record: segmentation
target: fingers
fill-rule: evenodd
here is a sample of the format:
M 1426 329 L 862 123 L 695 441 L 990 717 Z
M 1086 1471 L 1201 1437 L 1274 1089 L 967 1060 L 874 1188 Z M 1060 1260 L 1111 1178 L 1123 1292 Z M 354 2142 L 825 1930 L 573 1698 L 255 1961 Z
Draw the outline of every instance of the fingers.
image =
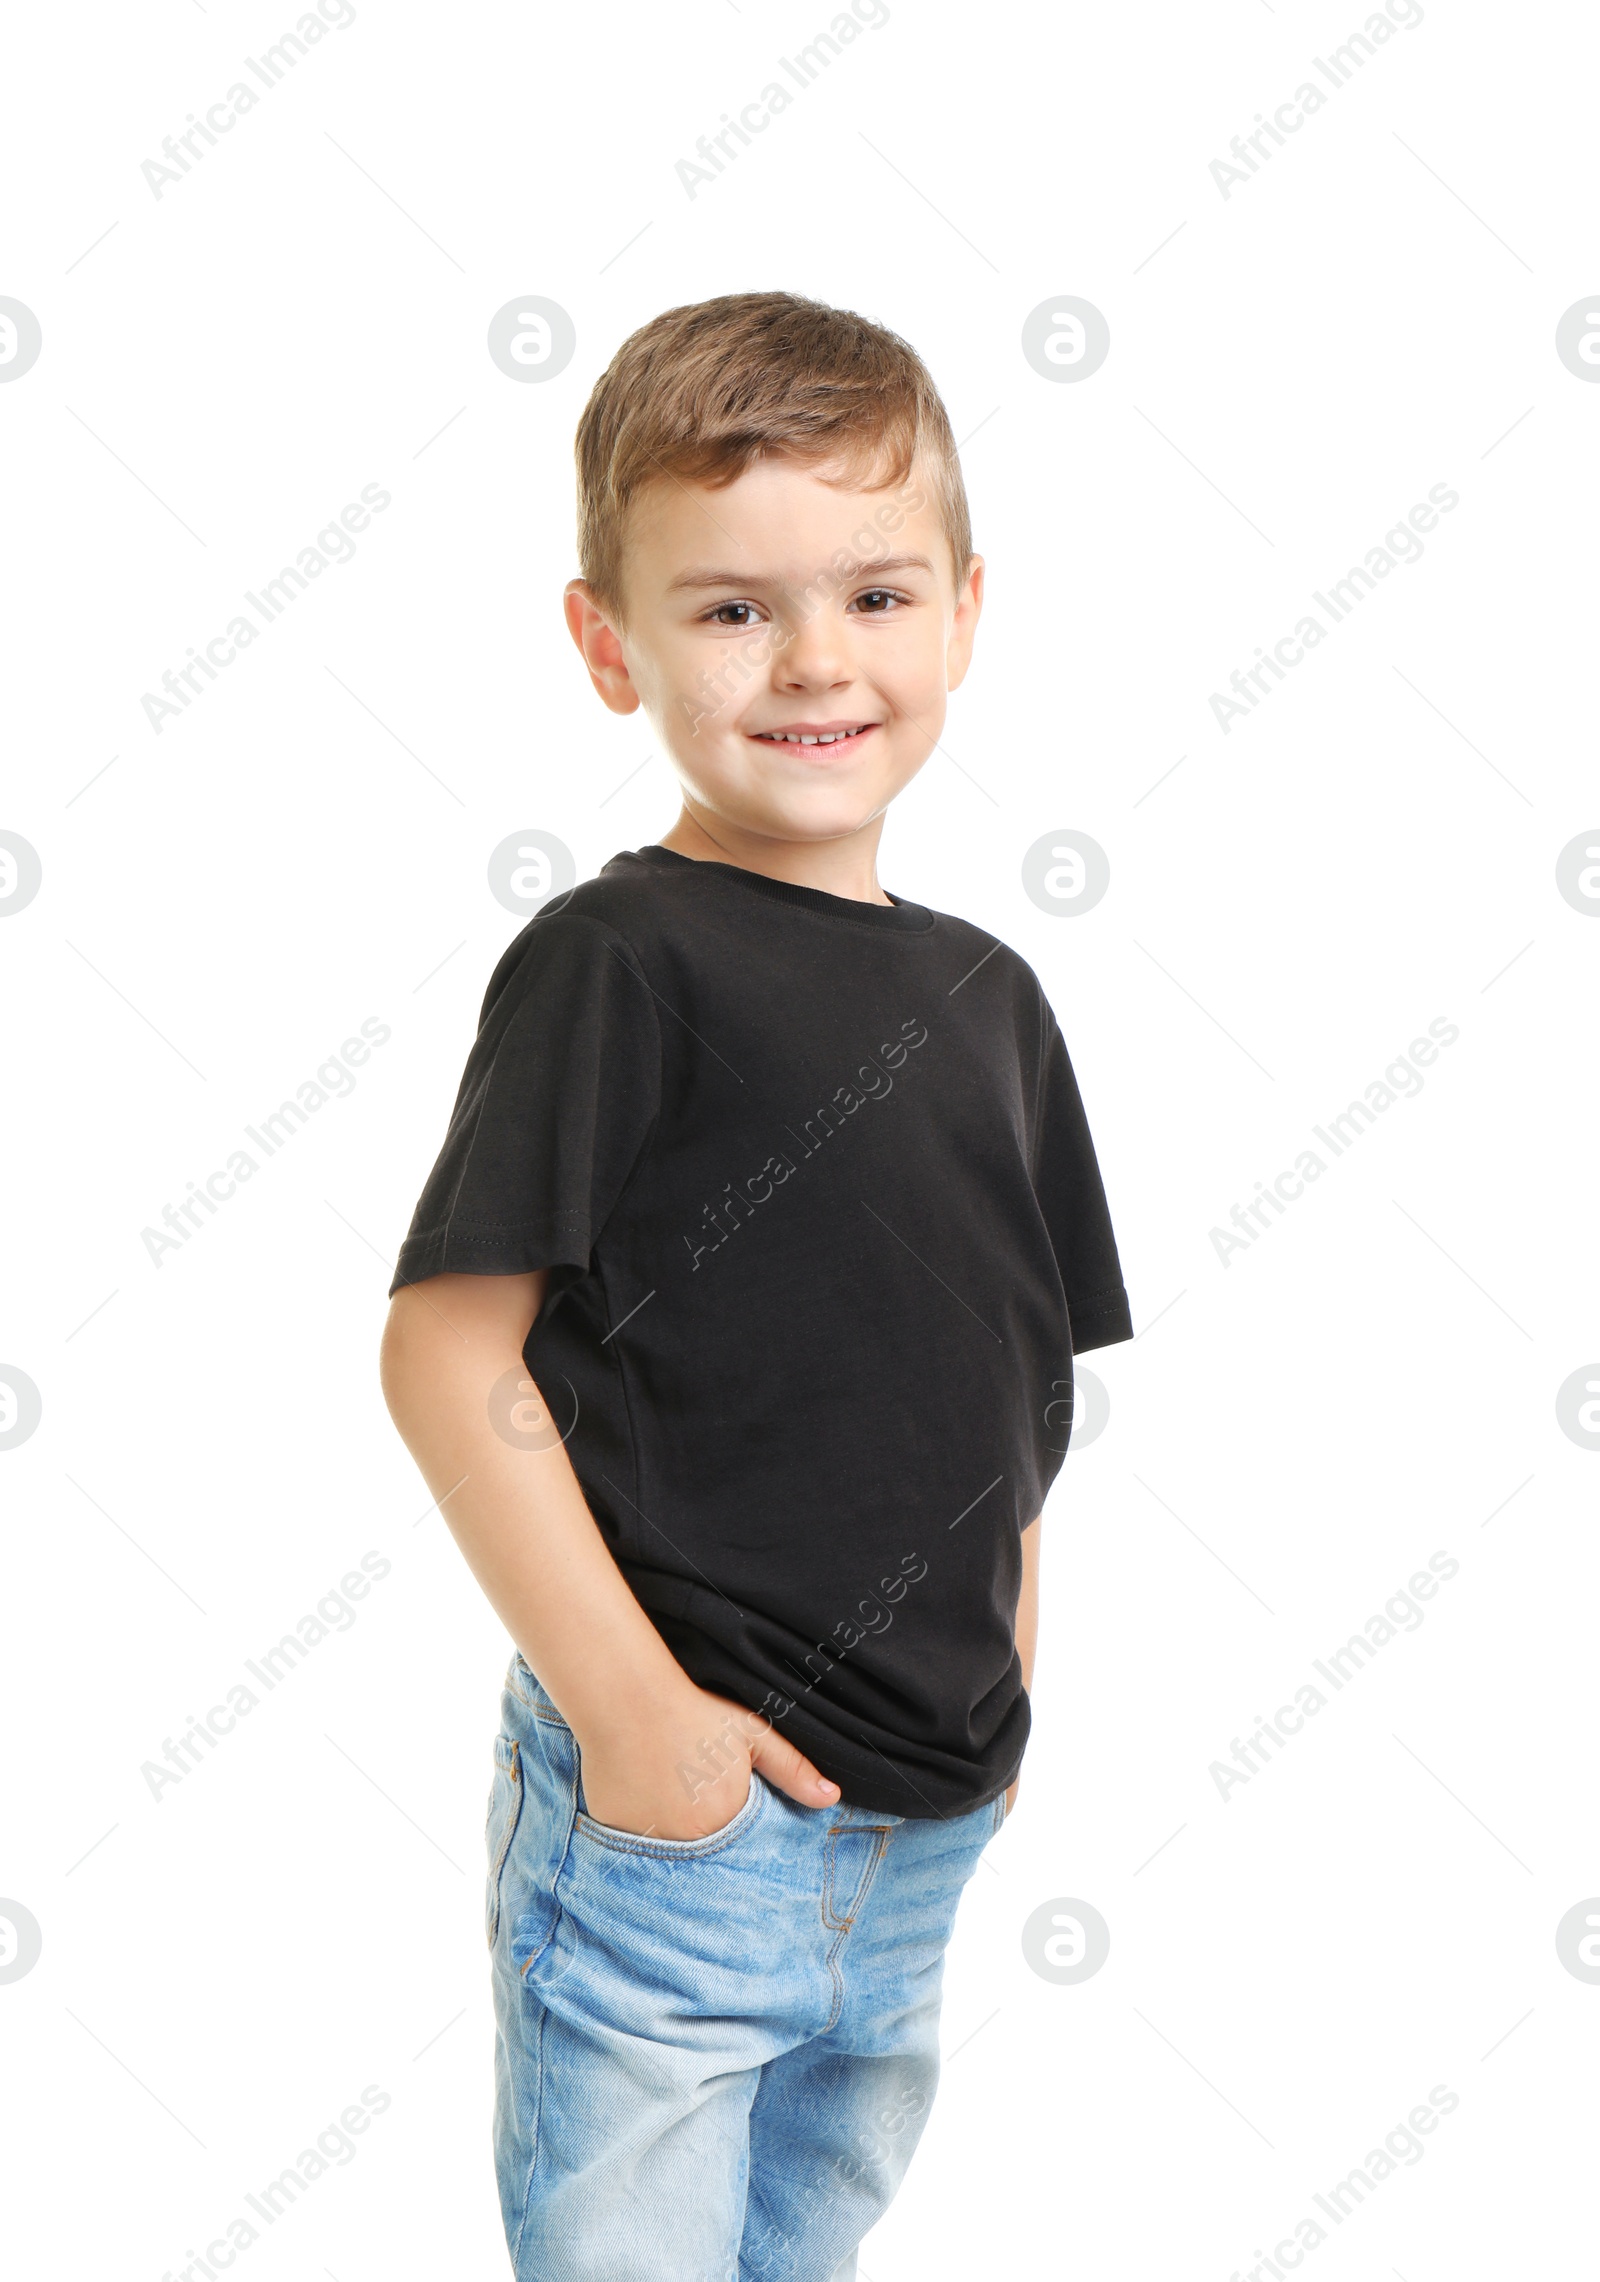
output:
M 723 1707 L 733 1718 L 749 1752 L 750 1764 L 772 1785 L 805 1806 L 831 1806 L 841 1797 L 839 1786 L 820 1772 L 791 1741 L 780 1735 L 766 1715 L 704 1690 L 710 1701 Z
M 794 1745 L 767 1727 L 752 1741 L 751 1762 L 766 1780 L 802 1805 L 813 1806 L 831 1805 L 840 1798 L 839 1786 L 823 1776 Z

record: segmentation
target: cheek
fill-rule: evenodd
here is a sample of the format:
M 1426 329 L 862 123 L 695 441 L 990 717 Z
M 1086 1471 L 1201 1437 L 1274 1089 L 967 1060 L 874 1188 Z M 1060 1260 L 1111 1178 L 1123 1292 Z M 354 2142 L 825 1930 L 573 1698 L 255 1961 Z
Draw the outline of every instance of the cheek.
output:
M 909 715 L 925 715 L 928 704 L 942 698 L 946 691 L 945 646 L 942 626 L 930 619 L 916 625 L 896 630 L 862 661 L 868 678 Z
M 708 639 L 701 628 L 677 629 L 640 642 L 629 660 L 633 680 L 643 703 L 652 715 L 673 722 L 696 712 L 703 722 L 701 742 L 712 726 L 725 727 L 743 706 L 750 683 L 728 669 L 739 647 L 723 639 Z

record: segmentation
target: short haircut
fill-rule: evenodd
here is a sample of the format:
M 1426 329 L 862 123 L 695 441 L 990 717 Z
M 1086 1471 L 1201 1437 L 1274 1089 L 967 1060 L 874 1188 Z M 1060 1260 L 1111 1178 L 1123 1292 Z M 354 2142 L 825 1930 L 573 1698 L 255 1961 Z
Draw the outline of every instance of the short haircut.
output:
M 578 538 L 581 572 L 598 598 L 614 611 L 620 609 L 626 516 L 647 485 L 671 478 L 725 486 L 763 458 L 837 468 L 840 483 L 872 489 L 905 483 L 919 452 L 928 467 L 959 590 L 973 554 L 968 505 L 949 419 L 925 364 L 900 336 L 856 314 L 786 292 L 753 292 L 723 296 L 663 312 L 627 338 L 591 392 L 577 430 Z

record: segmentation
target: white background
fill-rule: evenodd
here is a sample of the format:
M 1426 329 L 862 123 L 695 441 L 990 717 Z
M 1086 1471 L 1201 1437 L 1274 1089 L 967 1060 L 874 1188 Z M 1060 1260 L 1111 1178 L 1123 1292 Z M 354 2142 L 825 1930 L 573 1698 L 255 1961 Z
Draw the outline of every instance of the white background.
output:
M 440 1138 L 490 968 L 521 923 L 487 892 L 488 851 L 530 827 L 565 840 L 583 877 L 670 823 L 674 786 L 643 725 L 597 705 L 559 619 L 573 555 L 570 437 L 590 385 L 630 329 L 673 302 L 781 284 L 885 320 L 926 355 L 960 436 L 989 608 L 944 744 L 889 819 L 885 884 L 996 931 L 1036 964 L 1071 1045 L 1103 1165 L 1140 1336 L 1092 1358 L 1111 1421 L 1068 1460 L 1047 1512 L 1036 1729 L 1017 1812 L 970 1887 L 947 1970 L 945 2083 L 904 2192 L 861 2254 L 869 2282 L 1026 2274 L 1219 2282 L 1246 2272 L 1437 2085 L 1460 2104 L 1305 2264 L 1323 2281 L 1569 2271 L 1590 2230 L 1600 1991 L 1562 1967 L 1556 1922 L 1599 1887 L 1592 1640 L 1600 1457 L 1560 1429 L 1556 1388 L 1600 1355 L 1592 1185 L 1596 920 L 1556 892 L 1557 854 L 1600 822 L 1592 664 L 1599 399 L 1555 354 L 1557 320 L 1596 287 L 1592 13 L 1435 1 L 1226 199 L 1208 169 L 1364 20 L 1330 0 L 1028 12 L 901 1 L 693 199 L 674 167 L 830 19 L 823 0 L 450 11 L 368 1 L 159 199 L 139 169 L 296 20 L 292 6 L 167 0 L 26 14 L 11 25 L 1 288 L 39 316 L 44 353 L 1 397 L 9 686 L 2 824 L 38 849 L 44 887 L 0 932 L 11 1115 L 0 1355 L 41 1389 L 42 1425 L 5 1454 L 2 1893 L 41 1925 L 38 1965 L 0 1988 L 8 2218 L 19 2272 L 161 2282 L 371 2084 L 390 2107 L 239 2265 L 253 2280 L 500 2276 L 480 1846 L 505 1641 L 387 1420 L 375 1375 L 389 1266 Z M 158 1268 L 140 1236 L 371 1015 L 393 1035 L 337 1099 Z M 336 1634 L 158 1802 L 140 1771 L 370 1549 L 392 1569 Z M 357 545 L 158 735 L 140 703 L 371 482 L 392 495 Z M 1460 496 L 1428 541 L 1226 736 L 1208 702 L 1439 483 Z M 1438 1550 L 1460 1573 L 1268 1766 L 1224 1799 L 1210 1770 Z M 1224 1266 L 1210 1235 L 1441 1015 L 1460 1038 L 1281 1218 Z M 485 353 L 490 316 L 530 292 L 572 314 L 577 354 L 559 377 L 518 386 Z M 1063 293 L 1106 313 L 1112 353 L 1090 380 L 1055 385 L 1022 357 L 1023 319 Z M 1076 1987 L 1042 1979 L 1020 1944 L 1029 1913 L 1063 1896 L 1092 1902 L 1112 1930 L 1108 1963 Z M 1044 913 L 1021 890 L 1024 851 L 1066 827 L 1104 846 L 1112 885 L 1092 913 Z

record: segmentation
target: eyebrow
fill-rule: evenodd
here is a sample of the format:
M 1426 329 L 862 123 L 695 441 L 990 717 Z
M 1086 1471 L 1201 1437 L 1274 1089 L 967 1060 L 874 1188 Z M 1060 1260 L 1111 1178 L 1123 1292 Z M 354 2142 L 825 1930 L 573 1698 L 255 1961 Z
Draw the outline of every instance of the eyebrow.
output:
M 776 588 L 784 586 L 786 581 L 748 572 L 696 567 L 682 573 L 669 582 L 667 592 L 725 587 Z M 918 552 L 894 555 L 857 558 L 852 578 L 864 572 L 885 573 L 910 569 L 933 570 L 930 559 Z M 829 564 L 813 575 L 818 578 L 832 575 Z

